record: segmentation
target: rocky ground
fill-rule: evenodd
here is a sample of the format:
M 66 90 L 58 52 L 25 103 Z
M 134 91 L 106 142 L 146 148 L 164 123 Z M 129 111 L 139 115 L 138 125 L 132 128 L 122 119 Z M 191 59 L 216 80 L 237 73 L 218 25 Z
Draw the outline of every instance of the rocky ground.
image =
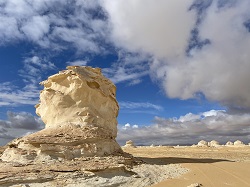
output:
M 140 158 L 134 158 L 129 154 L 125 153 L 118 155 L 114 155 L 103 157 L 95 157 L 75 158 L 74 160 L 54 159 L 50 159 L 45 162 L 37 162 L 22 164 L 15 162 L 8 162 L 0 161 L 0 186 L 29 187 L 64 186 L 72 187 L 111 186 L 150 186 L 168 178 L 175 178 L 189 171 L 178 164 L 171 164 L 161 165 L 148 163 Z M 1 148 L 2 151 L 5 148 Z
M 137 187 L 155 185 L 155 187 L 170 186 L 176 187 L 181 186 L 212 186 L 216 187 L 223 186 L 235 186 L 248 187 L 250 183 L 249 172 L 250 174 L 250 146 L 238 147 L 229 147 L 223 146 L 214 148 L 210 147 L 185 147 L 179 146 L 173 147 L 164 146 L 160 147 L 136 147 L 138 148 L 127 147 L 122 149 L 129 154 L 121 155 L 116 155 L 104 157 L 85 158 L 70 160 L 52 160 L 47 163 L 41 163 L 22 165 L 14 162 L 10 163 L 0 162 L 0 186 L 25 187 L 66 186 L 71 187 L 118 186 L 128 187 L 129 186 Z M 5 149 L 1 147 L 0 151 Z M 132 158 L 132 154 L 136 159 Z

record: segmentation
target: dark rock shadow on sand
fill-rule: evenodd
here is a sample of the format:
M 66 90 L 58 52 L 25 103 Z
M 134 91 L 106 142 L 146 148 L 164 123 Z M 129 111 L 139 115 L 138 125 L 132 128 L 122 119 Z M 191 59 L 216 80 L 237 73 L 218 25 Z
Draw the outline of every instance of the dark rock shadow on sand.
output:
M 155 158 L 141 157 L 135 157 L 138 159 L 142 160 L 148 164 L 163 165 L 170 164 L 174 164 L 191 163 L 208 163 L 225 162 L 233 162 L 235 161 L 223 159 L 219 159 L 201 158 L 190 158 L 172 157 L 159 157 Z

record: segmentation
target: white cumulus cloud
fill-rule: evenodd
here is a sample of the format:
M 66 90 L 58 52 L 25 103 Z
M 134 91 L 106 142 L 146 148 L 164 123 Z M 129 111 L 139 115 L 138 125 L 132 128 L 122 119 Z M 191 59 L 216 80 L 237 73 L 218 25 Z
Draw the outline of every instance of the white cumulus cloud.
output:
M 222 143 L 229 141 L 234 141 L 239 139 L 247 143 L 250 141 L 250 114 L 229 114 L 224 111 L 217 111 L 213 110 L 198 114 L 192 114 L 190 113 L 177 119 L 173 118 L 165 118 L 155 117 L 154 123 L 149 126 L 139 126 L 136 128 L 131 128 L 131 124 L 119 125 L 118 138 L 119 143 L 124 144 L 128 140 L 133 140 L 137 144 L 149 145 L 153 143 L 154 144 L 170 144 L 174 145 L 181 144 L 196 144 L 199 140 L 203 139 L 207 141 L 210 141 L 214 139 Z M 213 113 L 213 115 L 205 115 L 209 113 Z
M 31 39 L 33 41 L 37 41 L 42 42 L 42 38 L 49 32 L 50 27 L 49 18 L 46 16 L 34 16 L 24 24 L 21 28 L 21 29 L 26 36 L 26 37 Z M 41 42 L 40 44 L 42 45 Z
M 222 1 L 218 0 L 210 1 L 191 1 L 173 0 L 167 1 L 161 0 L 156 2 L 148 0 L 120 0 L 114 1 L 108 0 L 103 2 L 105 8 L 108 13 L 110 23 L 112 27 L 111 38 L 116 45 L 129 51 L 138 53 L 151 55 L 154 59 L 151 63 L 150 69 L 152 79 L 159 80 L 167 95 L 171 98 L 177 98 L 184 99 L 195 98 L 202 93 L 207 99 L 220 102 L 222 104 L 232 109 L 250 109 L 250 97 L 248 93 L 250 92 L 250 75 L 248 71 L 250 68 L 249 58 L 250 38 L 249 26 L 250 14 L 249 12 L 250 4 L 249 0 L 235 1 Z
M 151 0 L 117 0 L 115 1 L 109 0 L 104 1 L 104 6 L 109 14 L 110 21 L 112 25 L 112 37 L 116 44 L 131 51 L 142 51 L 151 53 L 159 57 L 175 58 L 185 53 L 186 46 L 188 42 L 190 31 L 195 25 L 196 16 L 194 12 L 187 11 L 193 1 L 171 0 L 166 1 L 164 0 L 160 0 L 156 2 Z
M 38 0 L 34 1 L 30 0 L 0 0 L 0 45 L 28 40 L 42 48 L 50 48 L 50 50 L 60 50 L 74 47 L 76 51 L 97 53 L 104 50 L 101 44 L 100 39 L 104 44 L 108 29 L 107 30 L 108 24 L 103 20 L 103 16 L 99 18 L 93 18 L 93 15 L 96 10 L 101 15 L 101 8 L 98 1 L 93 1 L 71 0 L 67 1 L 53 0 Z M 61 45 L 63 41 L 68 45 Z

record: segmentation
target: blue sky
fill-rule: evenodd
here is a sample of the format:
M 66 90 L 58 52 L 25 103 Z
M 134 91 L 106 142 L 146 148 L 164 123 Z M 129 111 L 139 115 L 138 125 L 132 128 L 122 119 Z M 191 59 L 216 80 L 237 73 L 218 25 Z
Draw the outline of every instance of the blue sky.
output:
M 120 107 L 118 119 L 118 143 L 123 144 L 127 139 L 132 139 L 138 144 L 187 144 L 197 143 L 201 138 L 210 141 L 214 138 L 222 143 L 239 139 L 250 143 L 250 61 L 250 23 L 250 2 L 246 0 L 194 0 L 190 1 L 174 0 L 165 1 L 141 0 L 71 0 L 67 1 L 51 0 L 0 0 L 0 126 L 0 143 L 4 144 L 14 138 L 42 129 L 44 125 L 39 117 L 35 113 L 34 105 L 38 103 L 39 91 L 43 88 L 38 84 L 50 75 L 54 74 L 70 65 L 85 65 L 102 68 L 103 74 L 112 80 L 117 86 L 117 97 Z

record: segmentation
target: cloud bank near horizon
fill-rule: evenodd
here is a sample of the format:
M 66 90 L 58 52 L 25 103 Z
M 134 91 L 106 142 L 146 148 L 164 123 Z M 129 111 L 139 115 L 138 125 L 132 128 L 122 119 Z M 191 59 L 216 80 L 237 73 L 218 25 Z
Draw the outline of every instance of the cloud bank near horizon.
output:
M 7 143 L 13 139 L 32 133 L 37 131 L 43 129 L 45 125 L 44 124 L 40 118 L 31 114 L 27 112 L 14 112 L 8 111 L 7 114 L 7 120 L 0 120 L 0 146 L 2 146 Z
M 124 145 L 127 140 L 132 140 L 138 145 L 152 145 L 150 144 L 161 145 L 166 144 L 170 145 L 185 144 L 183 145 L 192 144 L 196 144 L 203 139 L 207 141 L 216 140 L 222 143 L 229 141 L 235 141 L 239 139 L 247 144 L 250 140 L 250 128 L 249 124 L 250 118 L 250 114 L 229 114 L 224 111 L 220 110 L 213 110 L 205 112 L 199 114 L 195 114 L 189 113 L 185 115 L 178 118 L 167 118 L 155 117 L 154 123 L 149 126 L 139 126 L 135 124 L 133 125 L 131 124 L 119 125 L 118 135 L 117 139 L 120 144 Z
M 246 145 L 250 140 L 250 127 L 249 123 L 250 119 L 250 114 L 229 114 L 223 110 L 212 110 L 197 114 L 189 113 L 178 118 L 166 118 L 156 117 L 151 125 L 143 126 L 135 124 L 130 124 L 118 125 L 118 134 L 117 141 L 123 146 L 127 140 L 133 140 L 138 145 L 152 145 L 150 144 L 161 145 L 194 144 L 203 139 L 207 141 L 216 140 L 223 144 L 230 141 L 242 140 Z M 40 118 L 33 116 L 29 113 L 25 112 L 16 113 L 8 112 L 8 120 L 0 120 L 0 133 L 1 145 L 15 138 L 26 135 L 41 129 L 44 128 L 44 124 Z

